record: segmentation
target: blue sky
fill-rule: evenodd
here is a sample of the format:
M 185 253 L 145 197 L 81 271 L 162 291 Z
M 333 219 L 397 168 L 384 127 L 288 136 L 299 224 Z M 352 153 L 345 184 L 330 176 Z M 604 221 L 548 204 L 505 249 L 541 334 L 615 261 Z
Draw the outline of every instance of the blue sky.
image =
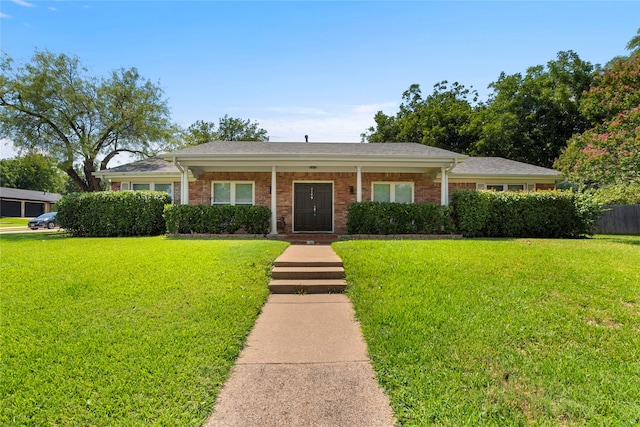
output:
M 303 141 L 306 133 L 312 142 L 359 142 L 361 133 L 373 124 L 375 111 L 395 114 L 403 92 L 413 83 L 419 83 L 424 93 L 430 93 L 434 84 L 444 79 L 475 87 L 486 100 L 488 84 L 496 80 L 502 70 L 507 73 L 525 72 L 527 67 L 552 61 L 559 50 L 575 50 L 583 60 L 604 64 L 615 56 L 626 54 L 625 46 L 640 26 L 640 1 L 495 2 L 473 1 L 350 2 L 332 1 L 315 2 L 134 1 L 96 1 L 0 0 L 0 47 L 6 53 L 22 63 L 30 58 L 36 48 L 78 56 L 94 75 L 105 75 L 112 69 L 136 67 L 142 75 L 163 87 L 175 122 L 185 127 L 197 120 L 216 121 L 225 115 L 255 120 L 268 131 L 272 141 Z M 5 143 L 1 157 L 13 154 Z

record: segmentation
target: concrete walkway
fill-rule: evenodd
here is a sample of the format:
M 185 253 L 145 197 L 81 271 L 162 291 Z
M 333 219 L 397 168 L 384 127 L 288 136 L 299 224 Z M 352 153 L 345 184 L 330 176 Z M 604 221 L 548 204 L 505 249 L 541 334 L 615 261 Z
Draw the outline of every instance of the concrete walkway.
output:
M 220 393 L 211 418 L 205 423 L 206 427 L 223 426 L 395 426 L 388 399 L 376 382 L 359 325 L 355 320 L 351 301 L 343 294 L 288 295 L 272 293 L 268 299 L 228 380 Z

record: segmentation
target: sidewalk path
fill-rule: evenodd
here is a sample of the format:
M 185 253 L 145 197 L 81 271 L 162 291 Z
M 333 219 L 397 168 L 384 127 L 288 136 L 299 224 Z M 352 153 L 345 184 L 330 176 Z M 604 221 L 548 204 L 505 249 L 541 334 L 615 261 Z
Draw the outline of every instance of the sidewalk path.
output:
M 287 295 L 273 293 L 268 299 L 228 380 L 219 395 L 212 417 L 205 423 L 205 427 L 222 426 L 366 426 L 394 426 L 394 421 L 388 399 L 375 380 L 359 325 L 354 318 L 354 313 L 350 300 L 341 294 Z

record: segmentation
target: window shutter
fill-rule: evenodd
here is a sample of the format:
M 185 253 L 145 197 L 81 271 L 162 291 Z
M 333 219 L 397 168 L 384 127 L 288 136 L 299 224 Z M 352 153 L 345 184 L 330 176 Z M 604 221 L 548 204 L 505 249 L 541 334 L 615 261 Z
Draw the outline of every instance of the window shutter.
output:
M 476 183 L 476 190 L 486 190 L 486 184 L 482 183 Z
M 121 182 L 120 189 L 121 191 L 125 191 L 130 189 L 130 183 L 128 182 Z

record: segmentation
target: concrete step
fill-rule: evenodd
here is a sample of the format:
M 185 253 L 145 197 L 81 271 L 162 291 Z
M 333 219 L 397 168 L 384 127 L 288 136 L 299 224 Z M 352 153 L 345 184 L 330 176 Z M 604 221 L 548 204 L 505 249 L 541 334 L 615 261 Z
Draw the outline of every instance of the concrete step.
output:
M 307 280 L 316 279 L 343 279 L 345 276 L 344 267 L 327 267 L 323 266 L 319 267 L 308 267 L 296 266 L 294 267 L 274 267 L 272 270 L 272 279 L 282 279 L 289 280 L 293 279 L 300 280 L 309 279 Z
M 311 280 L 289 280 L 278 279 L 270 281 L 269 288 L 272 293 L 280 294 L 303 293 L 311 294 L 318 293 L 322 293 L 343 292 L 346 287 L 346 281 L 339 279 Z
M 322 259 L 306 260 L 285 259 L 281 260 L 276 260 L 274 263 L 274 267 L 343 267 L 343 262 L 340 260 L 332 260 Z
M 330 246 L 289 246 L 284 253 L 275 260 L 274 266 L 279 267 L 294 267 L 298 266 L 317 267 L 342 267 L 342 261 L 333 250 Z
M 309 234 L 304 233 L 300 234 L 290 234 L 284 239 L 295 245 L 328 245 L 338 239 L 338 236 L 334 234 Z

